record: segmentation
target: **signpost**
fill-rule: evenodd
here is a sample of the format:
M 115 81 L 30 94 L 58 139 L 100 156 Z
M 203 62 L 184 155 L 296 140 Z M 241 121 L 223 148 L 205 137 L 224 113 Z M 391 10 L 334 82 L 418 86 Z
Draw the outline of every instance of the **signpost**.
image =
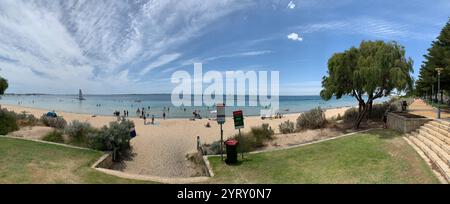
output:
M 244 128 L 244 121 L 243 112 L 242 110 L 238 110 L 233 112 L 233 116 L 235 129 L 238 129 L 239 133 L 239 138 L 241 138 L 241 140 L 240 142 L 242 147 L 243 142 L 241 134 L 241 128 Z M 244 157 L 243 148 L 241 148 L 241 155 L 243 159 Z
M 225 104 L 221 103 L 216 105 L 217 111 L 217 121 L 220 126 L 221 140 L 220 145 L 220 149 L 221 159 L 223 162 L 223 127 L 222 127 L 225 122 L 226 119 L 224 118 L 226 117 L 225 112 Z

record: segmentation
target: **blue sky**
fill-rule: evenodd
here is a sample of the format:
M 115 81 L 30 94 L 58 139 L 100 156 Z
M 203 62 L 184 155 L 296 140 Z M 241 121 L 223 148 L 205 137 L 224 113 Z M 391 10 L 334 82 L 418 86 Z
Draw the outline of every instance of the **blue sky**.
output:
M 263 0 L 259 1 L 235 0 L 149 0 L 124 1 L 114 0 L 103 1 L 95 0 L 78 1 L 64 0 L 59 1 L 53 0 L 43 1 L 1 0 L 0 5 L 0 75 L 10 80 L 9 93 L 76 93 L 80 87 L 85 93 L 98 94 L 135 93 L 170 93 L 175 85 L 170 83 L 170 75 L 177 70 L 193 71 L 193 62 L 202 62 L 204 71 L 213 70 L 269 70 L 280 71 L 280 94 L 285 95 L 316 95 L 320 92 L 322 75 L 326 74 L 328 58 L 333 54 L 358 45 L 361 40 L 395 40 L 406 47 L 407 55 L 413 59 L 416 77 L 423 60 L 423 56 L 450 16 L 450 0 L 421 1 L 417 0 L 364 0 Z

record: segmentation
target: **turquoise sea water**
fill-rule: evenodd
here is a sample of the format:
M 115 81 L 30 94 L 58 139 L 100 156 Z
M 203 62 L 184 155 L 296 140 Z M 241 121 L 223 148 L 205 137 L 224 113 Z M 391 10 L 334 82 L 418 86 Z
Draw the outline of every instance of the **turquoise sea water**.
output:
M 211 111 L 215 110 L 215 107 L 173 107 L 170 94 L 151 94 L 149 95 L 85 95 L 86 100 L 80 101 L 77 99 L 77 95 L 4 95 L 0 100 L 0 104 L 18 105 L 26 107 L 38 108 L 51 111 L 51 110 L 78 113 L 82 113 L 96 115 L 105 115 L 109 116 L 113 115 L 114 111 L 120 111 L 122 115 L 124 110 L 128 110 L 131 117 L 136 117 L 136 113 L 137 109 L 145 108 L 145 112 L 158 118 L 165 112 L 167 117 L 172 118 L 189 118 L 193 116 L 193 111 L 197 110 L 203 118 L 211 115 Z M 352 97 L 347 96 L 338 100 L 334 99 L 328 101 L 324 101 L 318 96 L 280 96 L 279 101 L 280 106 L 279 110 L 283 114 L 303 112 L 319 106 L 325 109 L 350 106 L 356 106 L 358 102 Z M 260 116 L 260 110 L 265 107 L 242 107 L 234 106 L 232 107 L 226 107 L 226 116 L 232 116 L 232 111 L 241 109 L 248 116 Z M 387 98 L 377 100 L 380 102 L 387 100 Z

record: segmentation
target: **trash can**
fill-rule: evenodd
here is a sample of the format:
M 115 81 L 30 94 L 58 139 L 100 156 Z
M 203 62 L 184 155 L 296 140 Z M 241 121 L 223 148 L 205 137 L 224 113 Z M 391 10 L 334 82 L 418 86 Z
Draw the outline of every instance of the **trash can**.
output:
M 228 164 L 236 164 L 237 162 L 237 158 L 238 154 L 237 151 L 237 147 L 239 143 L 237 140 L 231 139 L 224 142 L 224 143 L 226 147 L 227 157 L 225 161 Z

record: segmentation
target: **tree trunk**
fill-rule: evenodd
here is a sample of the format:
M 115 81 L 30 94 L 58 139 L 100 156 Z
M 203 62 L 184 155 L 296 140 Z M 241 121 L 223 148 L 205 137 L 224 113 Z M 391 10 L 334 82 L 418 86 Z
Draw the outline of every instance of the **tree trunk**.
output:
M 360 127 L 360 125 L 363 120 L 366 116 L 368 112 L 368 105 L 364 105 L 362 108 L 362 112 L 359 113 L 361 114 L 359 114 L 357 119 L 354 125 L 355 130 L 356 129 L 359 129 Z

